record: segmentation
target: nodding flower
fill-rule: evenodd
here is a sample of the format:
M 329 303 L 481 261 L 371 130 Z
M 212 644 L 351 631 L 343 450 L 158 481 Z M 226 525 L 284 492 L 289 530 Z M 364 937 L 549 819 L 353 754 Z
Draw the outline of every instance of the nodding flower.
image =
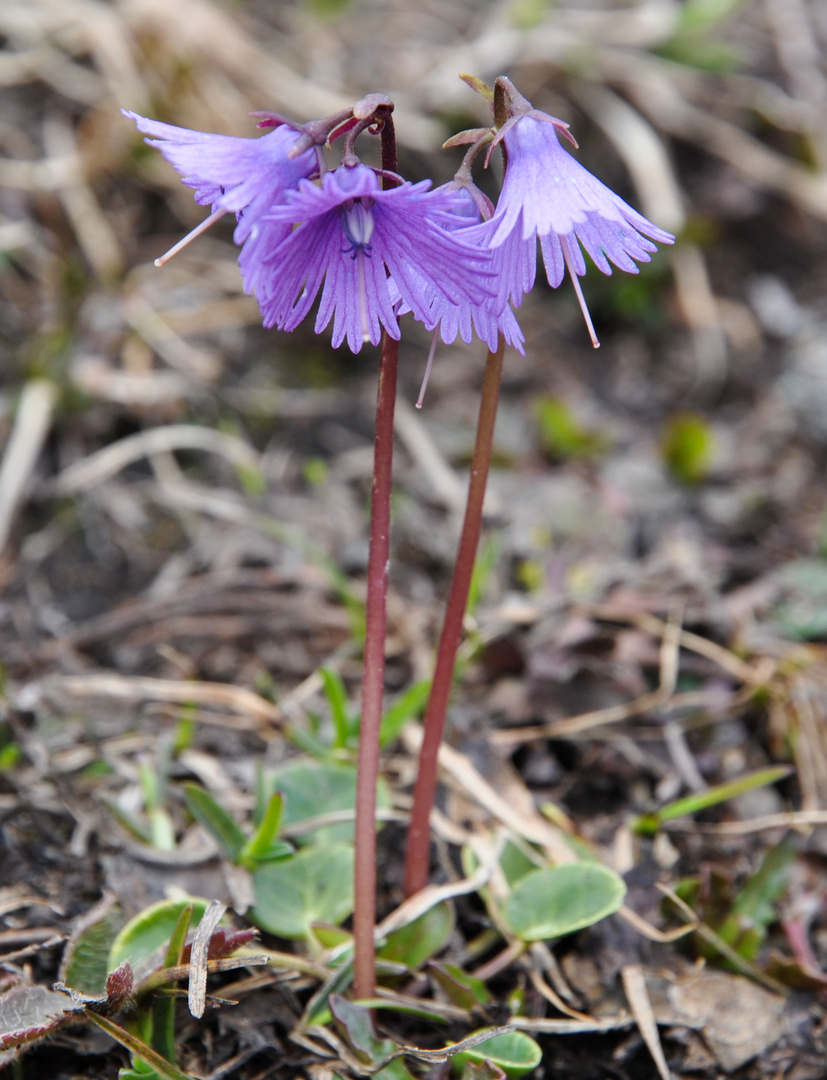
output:
M 515 305 L 533 285 L 536 272 L 536 238 L 539 238 L 549 285 L 558 287 L 568 269 L 594 346 L 600 346 L 578 279 L 587 272 L 582 247 L 603 274 L 612 274 L 611 264 L 629 273 L 638 273 L 636 262 L 648 262 L 657 242 L 671 244 L 675 237 L 653 224 L 584 168 L 560 143 L 559 134 L 577 146 L 565 122 L 534 109 L 504 76 L 495 82 L 495 108 L 498 101 L 506 115 L 493 142 L 503 142 L 506 152 L 505 178 L 494 216 L 490 222 L 492 247 L 523 245 L 523 256 L 511 260 L 515 268 L 514 278 L 506 286 Z M 533 271 L 526 275 L 526 260 L 530 261 Z
M 302 148 L 292 156 L 304 134 L 283 123 L 260 137 L 246 138 L 201 132 L 162 123 L 123 109 L 123 115 L 134 121 L 150 146 L 156 147 L 183 177 L 183 183 L 195 189 L 195 202 L 211 206 L 212 214 L 155 263 L 160 265 L 226 213 L 235 213 L 237 220 L 233 241 L 242 248 L 239 261 L 247 293 L 257 293 L 260 283 L 258 276 L 263 254 L 277 244 L 290 229 L 286 226 L 277 226 L 264 220 L 266 213 L 283 201 L 286 192 L 294 188 L 299 181 L 319 172 L 319 156 L 315 147 Z
M 350 162 L 324 174 L 320 185 L 303 180 L 264 218 L 268 224 L 287 229 L 283 240 L 263 255 L 256 277 L 262 283 L 257 293 L 265 325 L 292 331 L 302 322 L 321 291 L 315 328 L 318 333 L 333 319 L 333 346 L 346 342 L 355 354 L 366 340 L 378 345 L 382 327 L 393 339 L 400 337 L 397 317 L 400 299 L 416 318 L 427 323 L 434 296 L 449 305 L 482 304 L 497 288 L 492 282 L 491 255 L 445 227 L 460 210 L 457 193 L 443 189 L 430 191 L 430 180 L 382 190 L 377 173 L 358 162 Z

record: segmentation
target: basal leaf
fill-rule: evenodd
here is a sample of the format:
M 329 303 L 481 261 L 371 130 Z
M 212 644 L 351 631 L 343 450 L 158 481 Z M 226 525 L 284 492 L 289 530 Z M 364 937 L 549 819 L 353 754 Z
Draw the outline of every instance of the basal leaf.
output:
M 107 976 L 110 970 L 108 961 L 111 947 L 116 935 L 126 922 L 124 913 L 111 894 L 94 906 L 82 919 L 73 932 L 64 952 L 58 979 L 64 984 L 86 995 L 101 997 L 105 994 Z
M 197 822 L 201 825 L 212 835 L 227 858 L 233 862 L 237 860 L 247 841 L 247 837 L 229 813 L 215 801 L 209 793 L 199 785 L 194 783 L 185 783 L 183 787 L 188 809 Z
M 356 771 L 353 765 L 334 762 L 299 759 L 279 768 L 270 778 L 270 791 L 280 791 L 284 798 L 282 829 L 319 816 L 340 811 L 353 811 L 355 805 Z M 353 821 L 329 825 L 295 837 L 296 843 L 302 845 L 353 841 Z M 377 807 L 386 808 L 390 806 L 390 795 L 386 784 L 382 780 L 377 786 Z
M 83 1007 L 66 994 L 55 992 L 41 985 L 19 984 L 0 995 L 0 1051 L 29 1044 L 47 1036 L 77 1013 L 82 1013 Z
M 418 918 L 390 934 L 377 954 L 380 958 L 405 964 L 409 969 L 416 969 L 444 946 L 454 927 L 454 908 L 450 902 L 446 901 L 431 908 Z
M 497 1035 L 471 1049 L 459 1052 L 451 1058 L 452 1070 L 456 1073 L 461 1073 L 468 1062 L 480 1063 L 486 1061 L 503 1071 L 508 1080 L 518 1080 L 537 1067 L 542 1059 L 542 1050 L 535 1040 L 523 1032 L 513 1031 Z
M 611 870 L 597 863 L 577 862 L 536 870 L 522 877 L 507 898 L 504 911 L 509 926 L 519 938 L 528 941 L 556 938 L 593 924 L 617 910 L 622 902 L 627 888 L 621 878 Z
M 148 960 L 157 950 L 167 945 L 174 932 L 182 911 L 190 904 L 193 910 L 191 926 L 197 925 L 208 905 L 208 901 L 198 898 L 185 898 L 178 900 L 164 900 L 148 907 L 127 923 L 117 935 L 111 946 L 108 962 L 109 969 L 113 970 L 124 960 L 129 960 L 139 979 L 147 973 L 138 970 L 139 965 Z
M 428 966 L 429 973 L 452 1003 L 469 1011 L 474 1008 L 488 1004 L 492 999 L 483 980 L 471 976 L 455 965 L 432 962 Z
M 326 844 L 306 848 L 290 858 L 260 865 L 252 874 L 256 900 L 249 914 L 251 921 L 271 933 L 285 938 L 300 938 L 308 935 L 312 922 L 340 923 L 351 913 L 353 906 L 353 848 L 347 844 Z

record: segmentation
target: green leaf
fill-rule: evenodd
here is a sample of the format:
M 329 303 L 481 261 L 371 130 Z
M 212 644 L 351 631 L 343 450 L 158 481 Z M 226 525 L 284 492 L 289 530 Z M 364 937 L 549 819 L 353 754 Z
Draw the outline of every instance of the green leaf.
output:
M 73 934 L 65 950 L 59 978 L 62 983 L 88 996 L 102 997 L 106 989 L 106 980 L 110 969 L 108 964 L 111 947 L 118 933 L 127 921 L 119 905 L 111 899 L 103 901 L 84 917 L 84 922 Z
M 162 851 L 173 851 L 176 845 L 174 826 L 168 811 L 163 807 L 151 807 L 148 811 L 148 817 L 150 829 L 151 845 L 155 848 Z
M 574 459 L 588 459 L 597 456 L 607 448 L 605 436 L 585 429 L 566 401 L 553 396 L 545 396 L 540 399 L 536 406 L 536 413 L 540 446 L 545 454 L 553 460 L 564 461 Z
M 310 928 L 314 940 L 324 950 L 336 949 L 345 945 L 352 940 L 352 934 L 338 926 L 322 922 L 313 922 Z
M 663 438 L 662 449 L 665 462 L 672 475 L 680 482 L 689 485 L 699 484 L 709 472 L 714 450 L 714 439 L 712 428 L 702 417 L 687 413 L 682 413 L 672 418 L 667 427 Z
M 792 864 L 796 857 L 799 841 L 795 834 L 789 832 L 781 841 L 767 852 L 758 871 L 753 875 L 741 890 L 733 908 L 733 914 L 750 920 L 766 928 L 778 919 L 774 904 L 785 893 L 789 883 Z
M 442 964 L 431 962 L 428 966 L 428 971 L 452 1003 L 469 1011 L 474 1008 L 488 1004 L 492 999 L 484 981 L 468 974 L 456 965 Z
M 367 1064 L 376 1064 L 399 1049 L 399 1045 L 390 1039 L 380 1039 L 375 1035 L 371 1011 L 362 1005 L 350 1002 L 334 993 L 329 1000 L 330 1010 L 337 1025 L 350 1043 L 357 1056 Z M 372 1075 L 379 1080 L 412 1080 L 412 1075 L 399 1057 Z
M 536 1041 L 523 1032 L 513 1031 L 497 1035 L 469 1050 L 459 1052 L 451 1058 L 452 1071 L 459 1074 L 468 1062 L 478 1063 L 487 1061 L 500 1068 L 510 1080 L 518 1080 L 539 1065 L 542 1058 L 542 1050 Z
M 176 967 L 181 965 L 187 936 L 193 916 L 193 904 L 188 904 L 182 908 L 168 943 L 164 964 L 166 968 Z
M 532 30 L 539 26 L 548 16 L 552 0 L 517 0 L 508 7 L 508 15 L 513 25 L 520 30 Z
M 513 888 L 522 877 L 538 868 L 538 862 L 532 860 L 524 850 L 512 841 L 508 840 L 505 845 L 499 860 L 501 869 L 509 887 Z
M 791 832 L 766 853 L 760 867 L 741 889 L 729 915 L 718 929 L 720 936 L 742 956 L 749 960 L 755 959 L 766 936 L 768 927 L 779 919 L 775 904 L 785 893 L 789 884 L 791 869 L 797 853 L 798 837 Z
M 22 748 L 16 742 L 8 742 L 0 748 L 0 772 L 6 772 L 11 770 L 19 763 L 23 756 Z
M 770 767 L 747 774 L 734 780 L 711 787 L 706 790 L 675 801 L 650 814 L 640 816 L 632 825 L 633 831 L 641 834 L 650 835 L 656 833 L 663 823 L 684 816 L 718 805 L 755 788 L 775 783 L 791 775 L 792 770 L 790 766 L 783 765 Z
M 197 727 L 196 717 L 198 711 L 195 705 L 190 704 L 182 706 L 177 716 L 172 738 L 172 752 L 176 757 L 189 748 L 192 744 Z
M 350 954 L 345 958 L 338 968 L 335 968 L 322 985 L 312 996 L 305 1007 L 305 1011 L 300 1021 L 300 1028 L 304 1030 L 314 1024 L 324 1025 L 330 1021 L 330 1015 L 328 1005 L 330 997 L 335 994 L 342 994 L 346 992 L 353 980 L 353 957 L 351 949 Z
M 393 742 L 397 737 L 406 723 L 411 719 L 421 714 L 426 704 L 431 685 L 430 680 L 421 680 L 408 688 L 399 698 L 383 715 L 380 727 L 380 746 L 384 748 Z
M 323 18 L 334 18 L 343 14 L 351 4 L 352 0 L 306 0 L 313 13 Z
M 167 944 L 174 933 L 182 912 L 188 905 L 192 905 L 192 926 L 198 925 L 209 902 L 199 898 L 185 898 L 176 900 L 163 900 L 143 910 L 123 927 L 114 939 L 109 954 L 108 967 L 110 971 L 118 967 L 123 960 L 128 960 L 136 972 L 136 978 L 143 977 L 138 972 L 138 966 L 149 959 L 158 950 Z
M 279 792 L 274 792 L 267 803 L 264 814 L 252 837 L 246 841 L 238 856 L 238 863 L 252 870 L 258 862 L 285 857 L 292 853 L 293 847 L 285 842 L 277 842 L 276 837 L 280 827 L 284 800 Z
M 141 842 L 151 846 L 152 836 L 149 826 L 138 818 L 122 808 L 114 798 L 103 795 L 102 800 L 111 814 L 126 831 Z
M 346 1035 L 351 1046 L 367 1065 L 380 1060 L 397 1047 L 389 1040 L 381 1040 L 376 1036 L 370 1010 L 361 1005 L 351 1002 L 336 994 L 330 996 L 329 1005 L 332 1014 L 337 1024 Z
M 284 797 L 284 805 L 282 827 L 293 826 L 308 819 L 333 812 L 354 809 L 356 792 L 356 768 L 344 763 L 299 759 L 279 768 L 270 778 L 270 791 L 281 791 Z M 352 820 L 324 827 L 295 836 L 296 844 L 303 845 L 352 841 L 354 828 Z M 377 788 L 377 807 L 384 808 L 390 807 L 390 796 L 386 782 L 380 779 Z
M 256 828 L 260 825 L 266 813 L 272 793 L 267 775 L 260 760 L 257 760 L 255 768 L 255 804 L 253 814 L 253 821 Z
M 679 10 L 680 24 L 680 31 L 684 32 L 697 33 L 710 30 L 717 26 L 731 15 L 739 7 L 743 5 L 744 0 L 686 0 Z
M 284 730 L 287 736 L 299 750 L 308 755 L 319 760 L 327 760 L 330 756 L 330 747 L 316 735 L 315 731 L 299 725 L 290 725 Z M 308 714 L 307 721 L 314 722 L 319 719 L 313 714 Z
M 353 847 L 342 843 L 307 847 L 291 858 L 259 866 L 252 875 L 256 901 L 249 914 L 250 919 L 257 925 L 275 935 L 288 938 L 308 937 L 311 922 L 340 923 L 351 913 L 353 908 Z
M 408 968 L 415 970 L 444 946 L 453 930 L 455 921 L 453 905 L 447 900 L 428 910 L 412 922 L 391 933 L 377 955 L 383 959 L 406 964 Z
M 486 1060 L 482 1062 L 466 1061 L 462 1069 L 460 1076 L 460 1080 L 505 1080 L 505 1072 L 491 1061 Z
M 88 1019 L 129 1050 L 142 1064 L 147 1065 L 152 1069 L 164 1080 L 193 1080 L 189 1076 L 167 1061 L 139 1038 L 105 1017 L 86 1008 L 85 1013 Z M 137 1060 L 134 1065 L 139 1065 Z
M 349 709 L 347 690 L 343 681 L 338 673 L 329 668 L 321 667 L 319 672 L 330 711 L 332 724 L 334 729 L 333 749 L 343 749 L 347 747 L 352 739 L 358 736 L 358 717 L 353 716 Z
M 576 862 L 555 867 L 536 870 L 524 876 L 508 896 L 504 910 L 505 918 L 515 935 L 525 941 L 541 940 L 559 937 L 591 925 L 616 911 L 621 906 L 626 890 L 625 884 L 616 873 L 597 863 Z
M 144 798 L 145 806 L 148 812 L 163 805 L 166 790 L 165 777 L 158 772 L 158 763 L 141 760 L 138 767 L 138 779 Z
M 482 544 L 474 563 L 466 608 L 468 613 L 473 613 L 484 596 L 487 587 L 491 579 L 501 552 L 502 546 L 498 538 L 492 537 Z
M 229 813 L 220 806 L 206 790 L 199 785 L 191 782 L 183 785 L 187 806 L 194 819 L 212 835 L 227 858 L 233 862 L 237 861 L 247 841 L 247 837 Z
M 175 999 L 168 996 L 158 995 L 152 1002 L 151 1029 L 151 1047 L 168 1061 L 176 1062 L 175 1043 Z M 187 904 L 181 911 L 168 943 L 163 965 L 165 969 L 179 966 L 183 961 L 184 950 L 193 912 L 193 904 Z

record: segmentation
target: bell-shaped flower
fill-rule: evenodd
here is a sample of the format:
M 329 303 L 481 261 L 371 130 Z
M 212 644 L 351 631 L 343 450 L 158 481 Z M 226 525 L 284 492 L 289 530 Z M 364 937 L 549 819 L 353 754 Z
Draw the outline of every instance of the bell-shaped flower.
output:
M 320 185 L 304 181 L 286 195 L 284 204 L 266 215 L 266 223 L 288 228 L 288 234 L 276 247 L 264 254 L 256 275 L 261 283 L 258 294 L 265 325 L 292 331 L 305 318 L 321 290 L 315 330 L 320 333 L 333 319 L 333 346 L 346 342 L 357 353 L 366 340 L 378 345 L 382 328 L 398 340 L 397 309 L 400 301 L 421 321 L 434 326 L 431 310 L 435 302 L 456 306 L 484 303 L 497 288 L 492 282 L 491 254 L 450 230 L 461 207 L 461 198 L 452 190 L 430 191 L 430 180 L 383 190 L 375 171 L 353 160 L 324 175 Z
M 449 345 L 459 336 L 469 344 L 475 335 L 493 351 L 497 346 L 498 335 L 502 334 L 507 343 L 524 354 L 524 336 L 509 305 L 507 292 L 502 286 L 503 282 L 511 280 L 512 269 L 509 260 L 516 250 L 514 244 L 506 244 L 494 249 L 490 248 L 490 229 L 483 226 L 480 205 L 490 202 L 471 182 L 457 179 L 437 190 L 450 191 L 456 195 L 456 210 L 452 218 L 446 220 L 446 227 L 457 234 L 464 243 L 475 245 L 483 252 L 490 250 L 491 258 L 490 269 L 493 273 L 492 288 L 497 289 L 497 294 L 486 298 L 481 303 L 460 297 L 457 303 L 432 288 L 427 318 L 423 320 L 428 330 L 437 328 L 442 341 Z M 411 309 L 403 302 L 397 311 L 400 315 Z
M 303 133 L 283 124 L 260 137 L 246 138 L 200 132 L 148 119 L 124 109 L 122 114 L 135 122 L 139 131 L 149 136 L 145 141 L 158 149 L 183 177 L 183 183 L 195 189 L 195 202 L 211 206 L 213 214 L 195 230 L 200 232 L 224 213 L 231 212 L 238 217 L 233 241 L 243 248 L 239 260 L 246 292 L 258 292 L 260 284 L 258 274 L 264 254 L 278 244 L 289 232 L 289 226 L 268 221 L 265 214 L 284 201 L 285 193 L 295 187 L 299 181 L 314 174 L 318 168 L 318 153 L 312 146 L 290 157 Z
M 566 123 L 534 109 L 505 78 L 496 81 L 506 92 L 510 114 L 495 140 L 505 144 L 506 162 L 504 182 L 491 225 L 491 243 L 494 248 L 511 244 L 512 276 L 504 283 L 515 305 L 533 283 L 536 271 L 536 238 L 540 238 L 547 278 L 552 288 L 559 286 L 568 268 L 595 347 L 599 344 L 577 279 L 587 273 L 583 249 L 602 273 L 611 274 L 613 265 L 627 272 L 638 273 L 636 262 L 648 262 L 657 242 L 672 244 L 675 237 L 653 224 L 584 168 L 560 143 L 558 131 L 571 140 Z

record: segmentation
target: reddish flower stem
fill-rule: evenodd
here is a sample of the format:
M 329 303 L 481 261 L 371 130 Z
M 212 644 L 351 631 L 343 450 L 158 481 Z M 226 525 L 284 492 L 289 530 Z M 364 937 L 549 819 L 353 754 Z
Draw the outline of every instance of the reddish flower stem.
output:
M 374 932 L 376 908 L 376 791 L 379 768 L 379 740 L 383 701 L 388 574 L 394 416 L 397 380 L 398 343 L 383 332 L 378 386 L 370 517 L 370 543 L 368 567 L 361 725 L 359 738 L 355 825 L 354 940 L 354 987 L 357 998 L 372 998 L 375 990 L 375 959 Z
M 436 664 L 425 715 L 423 737 L 414 792 L 411 822 L 408 835 L 405 866 L 405 895 L 410 896 L 425 887 L 428 880 L 430 845 L 430 815 L 436 791 L 438 750 L 442 740 L 448 703 L 453 685 L 454 672 L 481 531 L 484 499 L 490 467 L 503 364 L 504 340 L 500 334 L 497 350 L 487 356 L 465 515 L 437 653 Z

